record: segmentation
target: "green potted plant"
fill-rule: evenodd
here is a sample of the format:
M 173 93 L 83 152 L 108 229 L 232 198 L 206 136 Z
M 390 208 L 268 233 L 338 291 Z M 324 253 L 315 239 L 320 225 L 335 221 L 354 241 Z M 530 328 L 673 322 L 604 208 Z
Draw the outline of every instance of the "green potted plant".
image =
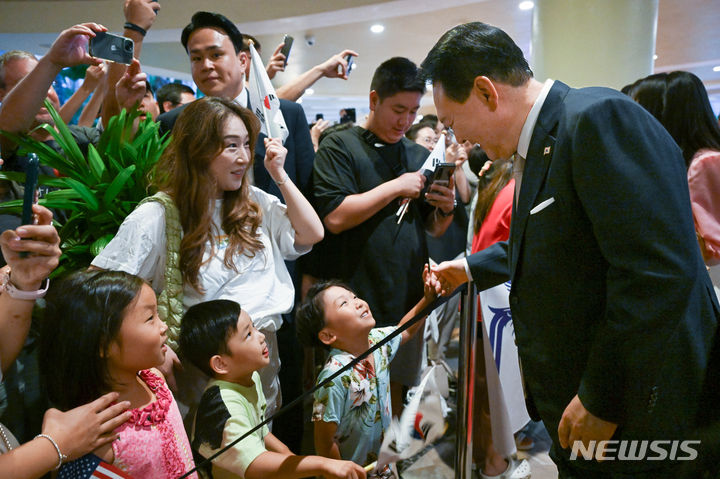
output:
M 37 127 L 47 130 L 60 146 L 62 153 L 57 152 L 46 144 L 26 136 L 0 132 L 18 144 L 22 154 L 36 153 L 41 163 L 53 168 L 59 173 L 58 177 L 41 176 L 39 183 L 54 188 L 38 201 L 41 205 L 66 212 L 67 220 L 58 226 L 63 254 L 54 276 L 88 266 L 92 260 L 114 236 L 125 218 L 141 200 L 152 193 L 148 190 L 151 172 L 169 142 L 169 135 L 161 139 L 159 134 L 158 125 L 149 118 L 133 127 L 140 113 L 136 110 L 122 112 L 110 119 L 96 146 L 89 145 L 87 155 L 83 155 L 77 143 L 55 109 L 46 100 L 45 104 L 55 123 L 55 128 L 47 124 Z M 0 204 L 0 213 L 19 213 L 22 208 L 22 200 L 14 200 Z M 0 172 L 0 178 L 24 183 L 25 173 Z

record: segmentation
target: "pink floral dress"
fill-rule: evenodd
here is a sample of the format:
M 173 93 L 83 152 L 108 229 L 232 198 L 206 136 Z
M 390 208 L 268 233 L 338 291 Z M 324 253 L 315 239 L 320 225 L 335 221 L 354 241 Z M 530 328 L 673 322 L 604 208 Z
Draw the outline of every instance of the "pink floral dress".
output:
M 132 410 L 132 417 L 115 431 L 119 434 L 119 440 L 113 442 L 114 460 L 113 464 L 136 478 L 151 479 L 175 479 L 194 467 L 190 446 L 177 405 L 169 389 L 162 378 L 148 370 L 138 372 L 139 377 L 146 383 L 156 396 L 156 401 L 144 407 Z M 189 477 L 197 479 L 197 475 L 193 474 Z
M 115 431 L 120 438 L 112 443 L 114 458 L 113 464 L 109 467 L 97 456 L 91 453 L 63 465 L 58 474 L 58 479 L 82 479 L 94 477 L 109 477 L 105 475 L 92 475 L 99 471 L 108 470 L 126 474 L 135 479 L 176 479 L 194 467 L 190 446 L 177 405 L 170 391 L 161 377 L 148 370 L 143 370 L 137 374 L 155 394 L 156 400 L 145 407 L 132 410 L 132 417 Z M 195 473 L 188 478 L 199 479 Z

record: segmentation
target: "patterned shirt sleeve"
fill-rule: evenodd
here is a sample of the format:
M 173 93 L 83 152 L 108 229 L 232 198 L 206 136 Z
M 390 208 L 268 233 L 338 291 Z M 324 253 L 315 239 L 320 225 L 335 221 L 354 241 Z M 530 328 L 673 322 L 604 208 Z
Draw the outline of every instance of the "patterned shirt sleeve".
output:
M 312 421 L 319 421 L 340 423 L 344 411 L 347 398 L 348 386 L 344 386 L 345 383 L 349 383 L 350 377 L 349 373 L 345 373 L 321 388 L 314 393 L 314 400 L 312 417 Z M 338 368 L 331 368 L 326 366 L 321 372 L 316 383 L 319 383 L 336 372 Z

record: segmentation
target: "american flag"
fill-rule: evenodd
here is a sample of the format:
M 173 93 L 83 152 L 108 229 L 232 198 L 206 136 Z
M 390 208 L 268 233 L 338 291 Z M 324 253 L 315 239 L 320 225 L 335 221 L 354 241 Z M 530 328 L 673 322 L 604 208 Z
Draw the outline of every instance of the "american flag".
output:
M 78 459 L 63 465 L 58 474 L 57 479 L 132 479 L 132 477 L 118 468 L 104 462 L 97 456 L 93 454 L 88 454 Z

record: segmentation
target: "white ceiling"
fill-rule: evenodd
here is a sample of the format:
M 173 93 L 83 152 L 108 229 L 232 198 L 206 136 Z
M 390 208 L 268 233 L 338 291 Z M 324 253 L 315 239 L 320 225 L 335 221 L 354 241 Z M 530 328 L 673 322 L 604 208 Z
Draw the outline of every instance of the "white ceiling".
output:
M 287 71 L 276 76 L 276 84 L 305 70 L 347 47 L 358 52 L 357 67 L 348 80 L 322 79 L 314 85 L 314 95 L 303 98 L 309 118 L 316 112 L 324 112 L 327 118 L 334 119 L 339 108 L 349 106 L 366 107 L 371 74 L 381 62 L 392 56 L 405 56 L 419 63 L 432 46 L 445 31 L 460 23 L 479 20 L 501 27 L 529 54 L 532 12 L 517 9 L 518 0 L 208 0 L 201 2 L 187 0 L 161 0 L 162 8 L 155 24 L 145 39 L 141 61 L 148 73 L 190 80 L 188 59 L 179 41 L 180 32 L 193 12 L 200 9 L 219 12 L 236 22 L 241 31 L 255 35 L 263 46 L 262 56 L 265 61 L 286 33 L 295 37 Z M 703 79 L 716 104 L 720 104 L 720 72 L 713 72 L 712 67 L 720 64 L 720 0 L 659 0 L 659 8 L 656 47 L 656 72 L 682 69 L 691 71 Z M 60 31 L 75 23 L 94 20 L 117 32 L 123 23 L 122 0 L 25 1 L 0 0 L 0 50 L 20 48 L 42 55 Z M 369 26 L 381 22 L 386 30 L 379 34 L 370 33 Z M 304 41 L 305 35 L 313 35 L 316 43 L 311 47 Z M 431 104 L 427 96 L 423 104 Z

